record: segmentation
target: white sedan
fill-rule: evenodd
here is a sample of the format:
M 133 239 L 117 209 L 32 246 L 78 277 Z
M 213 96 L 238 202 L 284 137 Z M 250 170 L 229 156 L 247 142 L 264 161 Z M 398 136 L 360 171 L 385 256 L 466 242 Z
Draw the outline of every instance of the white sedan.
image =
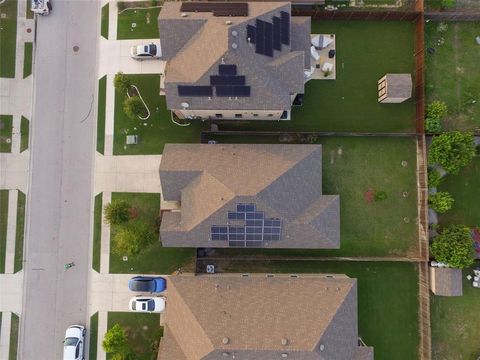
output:
M 65 335 L 64 346 L 64 351 L 63 360 L 84 360 L 84 346 L 85 336 L 86 330 L 84 326 L 80 325 L 72 325 L 67 328 Z
M 160 44 L 151 43 L 149 44 L 132 46 L 130 52 L 132 58 L 136 60 L 158 59 L 161 57 L 161 53 Z
M 166 301 L 165 297 L 147 297 L 137 296 L 139 297 L 134 297 L 130 299 L 129 304 L 129 310 L 132 311 L 150 313 L 156 312 L 157 313 L 164 311 L 166 306 Z

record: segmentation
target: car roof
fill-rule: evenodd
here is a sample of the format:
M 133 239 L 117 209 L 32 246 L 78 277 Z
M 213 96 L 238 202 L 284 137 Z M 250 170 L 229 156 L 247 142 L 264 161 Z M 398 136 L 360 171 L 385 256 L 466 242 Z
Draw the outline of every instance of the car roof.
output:
M 129 287 L 131 290 L 138 291 L 146 291 L 151 290 L 155 288 L 155 286 L 153 278 L 147 277 L 135 277 L 129 280 Z
M 75 358 L 75 356 L 76 346 L 65 346 L 64 349 L 63 360 L 74 360 Z

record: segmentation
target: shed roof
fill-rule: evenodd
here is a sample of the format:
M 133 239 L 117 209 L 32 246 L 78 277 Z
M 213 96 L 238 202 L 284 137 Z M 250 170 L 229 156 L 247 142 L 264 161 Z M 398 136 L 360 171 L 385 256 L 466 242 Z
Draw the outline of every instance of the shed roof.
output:
M 387 97 L 392 98 L 410 98 L 412 94 L 412 78 L 410 74 L 395 74 L 389 73 L 391 74 L 386 74 L 387 90 Z
M 433 293 L 440 296 L 462 296 L 463 294 L 462 273 L 461 269 L 448 268 L 440 267 L 430 267 L 431 281 L 431 288 Z

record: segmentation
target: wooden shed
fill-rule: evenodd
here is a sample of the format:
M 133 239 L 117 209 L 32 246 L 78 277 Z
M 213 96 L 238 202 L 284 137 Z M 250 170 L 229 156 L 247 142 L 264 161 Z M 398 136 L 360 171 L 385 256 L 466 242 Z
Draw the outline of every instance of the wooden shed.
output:
M 441 267 L 430 267 L 430 287 L 432 291 L 435 295 L 444 296 L 463 296 L 462 274 L 462 270 L 458 269 Z
M 378 101 L 381 103 L 401 103 L 412 97 L 412 79 L 410 74 L 387 74 L 378 81 Z

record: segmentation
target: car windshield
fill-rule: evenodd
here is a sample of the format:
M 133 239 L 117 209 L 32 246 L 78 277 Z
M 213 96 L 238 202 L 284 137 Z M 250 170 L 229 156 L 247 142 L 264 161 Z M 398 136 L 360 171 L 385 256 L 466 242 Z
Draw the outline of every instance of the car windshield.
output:
M 154 56 L 157 54 L 157 48 L 155 44 L 151 44 L 150 47 L 150 54 Z
M 154 311 L 155 309 L 155 304 L 154 300 L 150 299 L 149 301 L 148 299 L 148 311 Z
M 64 345 L 67 346 L 75 346 L 77 343 L 79 339 L 74 337 L 67 337 L 65 340 Z

